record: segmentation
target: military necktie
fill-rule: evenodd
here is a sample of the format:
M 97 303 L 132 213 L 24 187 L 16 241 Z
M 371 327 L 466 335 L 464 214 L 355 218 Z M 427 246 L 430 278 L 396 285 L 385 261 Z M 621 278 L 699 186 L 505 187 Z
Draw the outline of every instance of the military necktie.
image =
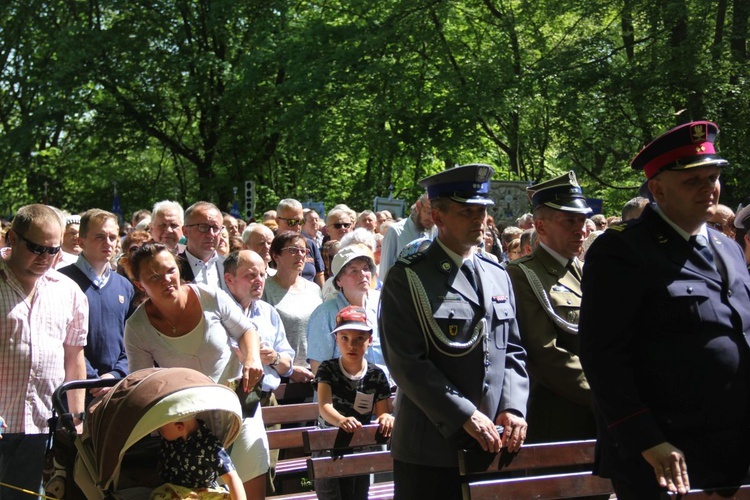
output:
M 475 274 L 474 262 L 470 259 L 465 261 L 461 267 L 462 272 L 463 272 L 473 289 L 479 297 L 479 291 Z
M 582 281 L 582 273 L 578 263 L 575 258 L 574 259 L 570 259 L 566 267 L 578 280 L 579 282 Z
M 707 261 L 715 268 L 715 264 L 713 254 L 708 245 L 708 241 L 706 237 L 700 234 L 689 237 L 689 241 Z

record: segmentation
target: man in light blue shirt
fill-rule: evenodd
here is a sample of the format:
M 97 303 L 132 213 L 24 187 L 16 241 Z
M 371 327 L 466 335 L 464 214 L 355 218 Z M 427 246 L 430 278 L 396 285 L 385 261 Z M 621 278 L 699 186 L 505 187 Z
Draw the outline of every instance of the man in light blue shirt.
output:
M 383 238 L 379 271 L 380 280 L 385 281 L 387 271 L 396 263 L 403 248 L 409 243 L 420 238 L 435 239 L 436 231 L 431 214 L 431 207 L 429 199 L 423 193 L 412 208 L 410 216 L 391 225 Z
M 224 262 L 224 278 L 227 292 L 231 294 L 240 306 L 247 317 L 255 323 L 260 339 L 260 356 L 264 369 L 264 374 L 262 390 L 266 397 L 270 397 L 270 392 L 279 387 L 282 376 L 291 377 L 294 372 L 293 361 L 295 353 L 286 337 L 284 327 L 276 310 L 269 304 L 261 300 L 266 278 L 266 264 L 260 255 L 250 250 L 242 250 L 228 254 Z

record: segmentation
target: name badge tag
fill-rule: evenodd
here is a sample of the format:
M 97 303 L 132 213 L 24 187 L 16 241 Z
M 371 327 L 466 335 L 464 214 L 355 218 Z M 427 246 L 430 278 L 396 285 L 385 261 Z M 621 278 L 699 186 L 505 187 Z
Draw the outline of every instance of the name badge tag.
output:
M 364 414 L 371 413 L 373 409 L 374 403 L 374 394 L 367 394 L 357 391 L 355 399 L 353 406 L 356 411 L 360 414 Z

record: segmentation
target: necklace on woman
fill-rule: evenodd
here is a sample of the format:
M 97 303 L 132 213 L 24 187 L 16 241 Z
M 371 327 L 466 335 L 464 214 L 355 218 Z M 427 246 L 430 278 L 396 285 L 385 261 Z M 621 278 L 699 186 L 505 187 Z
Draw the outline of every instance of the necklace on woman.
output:
M 177 331 L 176 326 L 174 325 L 168 320 L 164 317 L 163 316 L 164 321 L 168 323 L 171 328 L 171 333 L 172 335 L 176 335 Z
M 177 329 L 175 325 L 167 319 L 165 315 L 152 303 L 153 310 L 155 311 L 156 315 L 157 318 L 162 320 L 168 324 L 171 329 L 171 333 L 174 337 L 177 333 Z

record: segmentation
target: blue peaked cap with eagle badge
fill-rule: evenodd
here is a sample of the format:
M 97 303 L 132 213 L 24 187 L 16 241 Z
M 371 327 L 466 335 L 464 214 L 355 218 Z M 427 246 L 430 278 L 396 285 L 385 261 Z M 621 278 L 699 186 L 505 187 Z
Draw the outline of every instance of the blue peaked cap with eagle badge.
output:
M 495 205 L 488 195 L 491 185 L 490 181 L 494 171 L 493 166 L 482 164 L 469 164 L 452 168 L 425 178 L 419 181 L 420 186 L 425 187 L 429 199 L 448 198 L 456 202 L 461 203 L 487 205 Z

